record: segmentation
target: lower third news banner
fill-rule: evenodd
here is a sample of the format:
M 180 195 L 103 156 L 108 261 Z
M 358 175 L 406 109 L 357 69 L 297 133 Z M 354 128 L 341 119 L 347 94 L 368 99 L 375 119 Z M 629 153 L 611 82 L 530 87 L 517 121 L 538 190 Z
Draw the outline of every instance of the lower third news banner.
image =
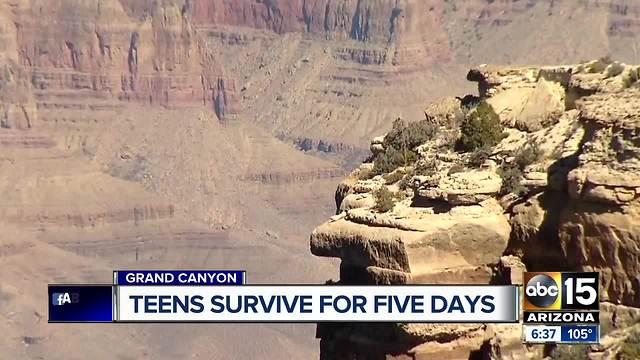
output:
M 245 285 L 245 272 L 227 272 L 224 276 L 216 271 L 129 271 L 123 276 L 116 272 L 113 285 L 49 285 L 49 322 L 244 322 L 390 322 L 489 323 L 516 322 L 520 319 L 518 286 L 462 285 L 408 285 L 386 286 L 306 285 Z
M 244 286 L 210 287 L 200 286 L 123 286 L 116 289 L 116 321 L 129 322 L 335 322 L 339 321 L 358 322 L 517 322 L 519 313 L 517 288 L 508 286 L 332 286 L 248 285 Z

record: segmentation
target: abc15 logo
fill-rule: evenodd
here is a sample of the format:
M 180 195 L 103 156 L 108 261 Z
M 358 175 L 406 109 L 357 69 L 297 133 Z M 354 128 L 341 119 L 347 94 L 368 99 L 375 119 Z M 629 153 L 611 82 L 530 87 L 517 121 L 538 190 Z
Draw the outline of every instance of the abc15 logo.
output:
M 599 310 L 599 274 L 596 272 L 524 272 L 524 310 Z

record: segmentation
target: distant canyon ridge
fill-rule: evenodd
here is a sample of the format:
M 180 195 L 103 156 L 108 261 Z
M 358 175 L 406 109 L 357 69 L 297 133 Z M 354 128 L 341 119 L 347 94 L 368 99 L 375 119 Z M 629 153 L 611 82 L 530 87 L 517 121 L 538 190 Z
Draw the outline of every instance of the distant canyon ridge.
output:
M 88 106 L 75 103 L 103 100 L 103 104 L 91 106 L 89 110 L 100 112 L 131 102 L 168 108 L 196 106 L 213 110 L 221 120 L 240 118 L 253 121 L 288 140 L 336 144 L 331 149 L 351 150 L 355 147 L 366 147 L 369 138 L 388 128 L 392 116 L 416 117 L 416 110 L 430 100 L 468 86 L 452 70 L 455 65 L 484 63 L 519 64 L 568 63 L 609 55 L 623 61 L 637 58 L 640 5 L 630 1 L 565 1 L 531 0 L 527 1 L 357 0 L 293 0 L 289 1 L 211 0 L 76 1 L 70 0 L 7 1 L 0 9 L 0 21 L 3 31 L 0 53 L 25 73 L 16 101 L 22 110 L 4 110 L 4 128 L 26 128 L 53 117 L 45 113 L 55 110 L 65 113 Z

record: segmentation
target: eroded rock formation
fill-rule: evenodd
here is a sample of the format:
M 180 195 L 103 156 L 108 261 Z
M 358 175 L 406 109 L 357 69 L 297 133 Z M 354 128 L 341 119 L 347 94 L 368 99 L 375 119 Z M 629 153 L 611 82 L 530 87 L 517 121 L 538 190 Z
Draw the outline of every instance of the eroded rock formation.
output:
M 370 163 L 364 163 L 341 184 L 336 193 L 338 213 L 310 235 L 311 252 L 316 255 L 341 258 L 340 284 L 464 283 L 521 283 L 523 270 L 551 271 L 555 270 L 596 271 L 601 273 L 601 300 L 607 303 L 603 316 L 611 321 L 620 307 L 640 308 L 640 227 L 640 182 L 638 178 L 640 155 L 639 67 L 606 60 L 566 66 L 513 68 L 481 66 L 470 71 L 467 78 L 478 83 L 480 98 L 450 99 L 429 107 L 424 120 L 407 135 L 401 127 L 372 141 Z M 532 350 L 521 347 L 518 328 L 419 325 L 382 327 L 379 331 L 363 326 L 331 326 L 319 324 L 321 351 L 325 358 L 392 356 L 419 359 L 436 356 L 440 358 L 467 358 L 470 353 L 494 359 L 521 357 Z M 469 153 L 452 146 L 451 135 L 479 101 L 491 104 L 505 132 L 496 145 Z M 405 143 L 422 131 L 438 129 L 428 140 L 410 150 L 415 155 L 393 160 L 397 137 L 404 136 Z M 612 339 L 628 325 L 628 321 L 612 333 Z M 367 342 L 388 344 L 382 348 L 369 347 Z M 446 339 L 434 338 L 433 331 L 442 331 Z M 396 165 L 391 171 L 387 163 L 394 161 Z M 389 340 L 390 332 L 397 341 Z

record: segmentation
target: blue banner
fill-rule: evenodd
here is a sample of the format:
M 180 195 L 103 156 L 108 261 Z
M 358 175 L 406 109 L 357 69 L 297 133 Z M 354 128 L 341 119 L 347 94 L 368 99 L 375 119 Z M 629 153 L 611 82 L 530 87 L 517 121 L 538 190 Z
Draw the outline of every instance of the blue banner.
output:
M 588 326 L 561 326 L 561 342 L 574 343 L 597 343 L 599 339 L 599 325 L 592 325 Z
M 49 322 L 109 322 L 113 321 L 113 285 L 49 285 L 48 290 L 48 296 Z
M 121 285 L 217 285 L 243 285 L 245 282 L 245 272 L 238 270 L 122 270 L 114 272 L 114 284 Z

